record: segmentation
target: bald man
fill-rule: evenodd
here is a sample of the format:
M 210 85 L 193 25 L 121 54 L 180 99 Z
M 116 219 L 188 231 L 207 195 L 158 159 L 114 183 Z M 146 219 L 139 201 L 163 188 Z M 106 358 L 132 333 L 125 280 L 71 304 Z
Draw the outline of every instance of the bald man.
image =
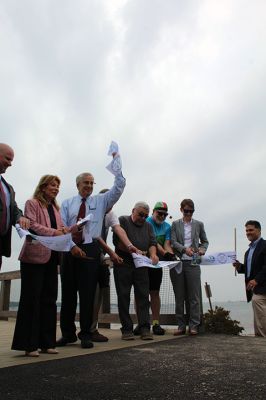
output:
M 19 223 L 23 229 L 29 229 L 29 220 L 23 217 L 22 212 L 18 207 L 15 201 L 15 193 L 13 187 L 5 181 L 2 175 L 5 173 L 7 168 L 11 166 L 14 156 L 14 152 L 12 148 L 8 145 L 0 142 L 0 270 L 2 263 L 2 256 L 10 257 L 11 253 L 11 237 L 12 225 Z

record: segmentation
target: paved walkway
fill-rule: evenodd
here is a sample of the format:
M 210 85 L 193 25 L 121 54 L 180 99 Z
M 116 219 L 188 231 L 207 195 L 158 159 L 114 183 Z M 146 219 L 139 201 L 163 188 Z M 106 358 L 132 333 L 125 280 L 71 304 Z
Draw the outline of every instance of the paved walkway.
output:
M 109 338 L 109 341 L 105 343 L 95 343 L 93 349 L 81 349 L 79 342 L 62 348 L 58 348 L 60 354 L 56 355 L 41 354 L 38 358 L 25 357 L 24 352 L 16 351 L 11 351 L 11 345 L 15 324 L 15 319 L 9 319 L 9 321 L 0 321 L 0 368 L 2 368 L 19 365 L 35 363 L 45 361 L 92 354 L 111 350 L 143 345 L 144 341 L 137 336 L 135 340 L 129 341 L 125 341 L 121 340 L 121 334 L 119 329 L 114 330 L 106 329 L 100 329 L 100 332 Z M 173 329 L 169 329 L 164 336 L 154 336 L 154 341 L 148 341 L 148 343 L 174 339 L 173 333 Z M 58 332 L 57 336 L 60 337 L 60 330 L 58 326 Z
M 10 367 L 1 369 L 0 376 L 0 390 L 1 400 L 139 400 L 234 400 L 266 400 L 266 342 L 265 338 L 227 336 L 223 335 L 211 335 L 203 334 L 196 337 L 188 337 L 174 338 L 170 334 L 165 337 L 171 340 L 157 340 L 146 343 L 136 340 L 133 347 L 121 348 L 112 351 L 109 346 L 107 351 L 97 352 L 98 345 L 93 352 L 88 350 L 87 354 L 77 346 L 61 351 L 67 358 Z M 118 336 L 110 341 L 110 346 L 117 341 L 122 346 L 121 342 Z M 17 361 L 21 356 L 13 355 Z

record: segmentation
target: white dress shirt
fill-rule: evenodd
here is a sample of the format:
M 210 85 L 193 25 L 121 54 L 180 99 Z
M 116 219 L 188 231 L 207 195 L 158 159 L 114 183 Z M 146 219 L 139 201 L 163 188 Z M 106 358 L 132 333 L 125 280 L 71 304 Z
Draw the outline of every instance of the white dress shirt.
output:
M 86 215 L 92 214 L 91 228 L 91 232 L 92 238 L 97 238 L 101 235 L 103 220 L 107 210 L 112 208 L 113 206 L 118 200 L 122 194 L 126 183 L 126 181 L 122 174 L 115 176 L 114 186 L 111 189 L 104 193 L 95 195 L 91 195 L 87 197 L 85 205 L 86 205 Z M 69 227 L 76 224 L 82 197 L 78 193 L 78 195 L 71 198 L 63 201 L 61 208 L 61 216 L 63 221 L 65 225 Z

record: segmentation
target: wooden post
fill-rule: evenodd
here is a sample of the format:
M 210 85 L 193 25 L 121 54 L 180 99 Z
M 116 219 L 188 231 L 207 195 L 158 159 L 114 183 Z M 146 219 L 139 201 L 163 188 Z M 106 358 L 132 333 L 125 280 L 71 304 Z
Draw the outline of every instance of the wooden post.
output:
M 206 281 L 205 283 L 205 289 L 206 295 L 209 301 L 210 309 L 212 315 L 213 311 L 211 300 L 212 294 L 210 286 Z
M 9 310 L 10 298 L 11 280 L 3 280 L 1 284 L 0 299 L 0 311 L 7 311 Z M 8 320 L 8 317 L 0 317 L 0 320 Z

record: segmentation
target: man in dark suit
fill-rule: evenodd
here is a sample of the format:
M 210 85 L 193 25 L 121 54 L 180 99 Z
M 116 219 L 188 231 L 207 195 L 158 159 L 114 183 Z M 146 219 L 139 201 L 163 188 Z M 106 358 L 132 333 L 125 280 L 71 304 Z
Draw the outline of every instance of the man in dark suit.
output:
M 249 248 L 245 254 L 244 261 L 244 265 L 237 260 L 233 264 L 239 273 L 245 273 L 246 290 L 247 298 L 248 303 L 252 298 L 252 303 L 254 315 L 254 327 L 255 335 L 266 337 L 266 241 L 261 236 L 261 226 L 258 221 L 248 220 L 245 225 L 247 238 L 250 242 Z
M 6 182 L 2 176 L 3 173 L 5 173 L 7 168 L 11 166 L 14 156 L 14 152 L 12 148 L 6 144 L 0 143 L 0 270 L 2 263 L 2 256 L 10 257 L 11 253 L 11 237 L 12 225 L 19 223 L 23 229 L 29 229 L 29 220 L 23 217 L 22 212 L 17 206 L 15 199 L 15 193 L 11 185 Z

